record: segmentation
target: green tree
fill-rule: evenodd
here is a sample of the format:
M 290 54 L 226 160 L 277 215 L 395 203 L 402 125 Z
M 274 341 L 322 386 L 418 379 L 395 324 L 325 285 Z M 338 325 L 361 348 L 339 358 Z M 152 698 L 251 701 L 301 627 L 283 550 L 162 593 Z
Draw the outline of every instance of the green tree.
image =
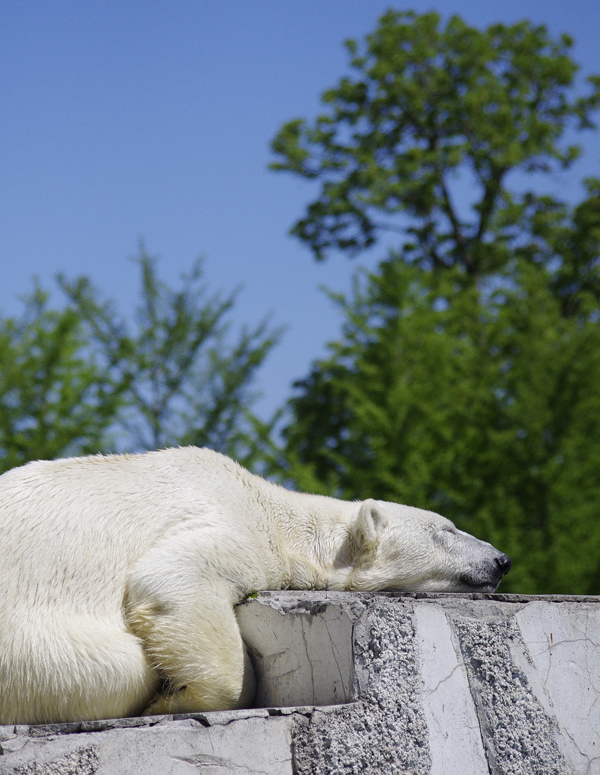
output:
M 573 41 L 564 34 L 558 42 L 550 38 L 545 27 L 524 21 L 512 26 L 494 25 L 483 31 L 471 28 L 455 15 L 442 30 L 438 14 L 384 13 L 376 31 L 368 37 L 362 54 L 355 40 L 346 43 L 357 78 L 347 77 L 321 97 L 328 110 L 311 125 L 299 118 L 285 124 L 271 144 L 277 158 L 270 168 L 287 171 L 321 183 L 320 195 L 291 230 L 321 259 L 333 248 L 353 255 L 372 245 L 384 230 L 402 233 L 402 257 L 425 267 L 459 267 L 476 278 L 504 265 L 523 236 L 523 218 L 538 206 L 547 211 L 549 203 L 530 192 L 518 195 L 508 187 L 512 173 L 542 173 L 568 168 L 580 153 L 579 145 L 563 146 L 567 130 L 593 127 L 591 116 L 600 103 L 600 76 L 589 76 L 590 94 L 574 97 L 573 83 L 578 68 L 568 55 Z M 469 188 L 469 206 L 457 207 L 457 183 Z
M 351 297 L 336 297 L 345 316 L 344 336 L 298 385 L 290 405 L 281 470 L 300 486 L 347 497 L 382 497 L 442 512 L 462 528 L 489 540 L 512 556 L 514 565 L 502 588 L 522 592 L 600 592 L 600 525 L 595 513 L 600 497 L 600 330 L 600 181 L 587 179 L 585 199 L 575 208 L 538 192 L 545 173 L 570 166 L 579 153 L 579 146 L 564 147 L 566 131 L 593 127 L 592 116 L 600 101 L 600 77 L 590 77 L 587 96 L 574 96 L 575 64 L 568 55 L 571 39 L 552 40 L 545 29 L 526 22 L 478 31 L 454 16 L 442 30 L 438 15 L 389 12 L 367 39 L 363 54 L 353 40 L 347 44 L 357 78 L 346 78 L 322 97 L 329 111 L 310 126 L 301 119 L 285 124 L 272 144 L 278 159 L 272 166 L 320 183 L 320 194 L 292 230 L 321 259 L 334 248 L 353 256 L 373 244 L 385 229 L 400 233 L 398 248 L 370 276 L 357 276 Z
M 114 421 L 121 399 L 120 387 L 106 376 L 90 352 L 81 319 L 71 306 L 60 311 L 49 309 L 47 294 L 38 287 L 27 300 L 22 316 L 0 319 L 0 472 L 35 459 L 50 459 L 70 454 L 95 452 L 101 446 L 108 426 Z
M 375 497 L 432 509 L 452 519 L 460 528 L 489 540 L 513 558 L 513 571 L 502 584 L 505 591 L 535 592 L 597 593 L 600 588 L 600 528 L 597 517 L 600 489 L 600 337 L 597 305 L 589 305 L 578 317 L 562 315 L 560 299 L 548 293 L 548 272 L 525 261 L 510 270 L 510 283 L 492 293 L 483 306 L 475 289 L 455 293 L 463 278 L 453 270 L 442 274 L 416 268 L 391 259 L 357 285 L 351 299 L 338 298 L 346 319 L 343 340 L 332 345 L 331 358 L 315 363 L 309 376 L 296 385 L 298 394 L 291 402 L 292 420 L 284 430 L 287 476 L 303 487 L 347 498 Z
M 205 445 L 230 454 L 252 467 L 258 466 L 268 447 L 270 425 L 260 422 L 250 411 L 255 396 L 252 386 L 256 373 L 280 335 L 266 320 L 254 327 L 231 332 L 231 314 L 236 294 L 210 293 L 203 282 L 201 262 L 196 262 L 190 274 L 182 278 L 182 290 L 173 290 L 157 278 L 156 261 L 141 250 L 138 258 L 142 279 L 141 299 L 131 319 L 120 316 L 113 302 L 103 300 L 85 276 L 74 281 L 58 278 L 69 302 L 61 309 L 50 309 L 47 294 L 37 286 L 19 317 L 0 318 L 0 473 L 28 461 L 104 451 L 137 451 L 179 444 Z
M 190 274 L 182 277 L 182 290 L 173 290 L 158 279 L 155 259 L 149 256 L 142 245 L 138 259 L 142 278 L 141 300 L 134 313 L 133 324 L 119 314 L 113 302 L 100 300 L 99 294 L 86 277 L 70 282 L 61 277 L 61 286 L 85 324 L 91 347 L 104 367 L 106 378 L 118 385 L 123 395 L 123 403 L 114 430 L 118 448 L 129 450 L 155 449 L 178 444 L 205 445 L 252 463 L 256 449 L 254 437 L 265 430 L 249 410 L 255 396 L 252 385 L 256 372 L 279 337 L 279 331 L 271 330 L 266 320 L 252 328 L 245 327 L 233 338 L 229 317 L 236 295 L 210 294 L 203 281 L 201 262 L 196 262 Z

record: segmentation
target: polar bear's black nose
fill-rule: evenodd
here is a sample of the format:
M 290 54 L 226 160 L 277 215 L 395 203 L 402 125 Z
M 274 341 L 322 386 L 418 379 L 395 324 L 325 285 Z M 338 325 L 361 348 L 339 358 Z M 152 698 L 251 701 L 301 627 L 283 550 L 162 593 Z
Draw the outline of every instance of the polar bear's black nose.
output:
M 498 565 L 502 574 L 503 575 L 507 574 L 511 569 L 512 563 L 506 554 L 502 554 L 495 558 Z

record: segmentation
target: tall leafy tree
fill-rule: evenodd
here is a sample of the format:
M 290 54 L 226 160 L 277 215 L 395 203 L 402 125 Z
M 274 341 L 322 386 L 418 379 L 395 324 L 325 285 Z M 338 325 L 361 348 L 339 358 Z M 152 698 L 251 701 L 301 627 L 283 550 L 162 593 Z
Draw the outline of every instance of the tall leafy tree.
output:
M 508 186 L 515 173 L 535 173 L 568 168 L 581 152 L 578 144 L 565 145 L 566 130 L 589 128 L 600 101 L 600 76 L 588 77 L 588 93 L 577 97 L 573 88 L 577 67 L 568 53 L 573 41 L 566 35 L 554 41 L 545 28 L 526 21 L 510 26 L 496 24 L 482 31 L 468 26 L 456 15 L 441 29 L 438 14 L 384 13 L 375 32 L 367 37 L 363 51 L 355 40 L 346 43 L 355 77 L 346 77 L 321 97 L 327 110 L 311 125 L 299 118 L 284 125 L 271 144 L 277 158 L 270 167 L 320 182 L 320 193 L 292 230 L 321 260 L 334 248 L 353 255 L 374 244 L 383 231 L 399 232 L 403 257 L 426 267 L 459 267 L 473 277 L 488 273 L 503 265 L 524 235 L 515 226 L 538 205 L 547 211 L 548 203 L 531 192 L 518 194 Z M 457 183 L 469 205 L 458 206 Z
M 321 259 L 334 249 L 353 255 L 374 244 L 385 230 L 399 233 L 398 246 L 371 276 L 357 276 L 351 297 L 337 297 L 346 323 L 341 341 L 332 344 L 330 357 L 315 363 L 307 378 L 297 383 L 284 436 L 283 472 L 300 486 L 345 496 L 386 498 L 440 511 L 463 528 L 495 543 L 514 558 L 514 567 L 503 588 L 523 592 L 600 592 L 600 525 L 595 512 L 600 495 L 600 381 L 600 182 L 592 178 L 585 182 L 585 197 L 576 208 L 539 192 L 543 175 L 557 168 L 567 169 L 580 152 L 578 146 L 564 144 L 567 130 L 593 128 L 593 113 L 600 101 L 600 77 L 589 77 L 587 95 L 574 94 L 575 65 L 568 55 L 571 39 L 552 40 L 545 29 L 526 22 L 478 31 L 454 16 L 443 29 L 438 15 L 387 12 L 360 52 L 357 42 L 348 42 L 354 73 L 322 96 L 327 110 L 312 126 L 299 119 L 284 125 L 274 141 L 275 167 L 319 182 L 321 192 L 292 230 Z
M 600 526 L 597 516 L 600 491 L 600 335 L 597 304 L 582 304 L 580 316 L 563 316 L 560 299 L 548 292 L 548 272 L 525 261 L 510 269 L 510 282 L 494 291 L 482 306 L 475 288 L 456 294 L 456 270 L 442 274 L 416 268 L 391 259 L 357 285 L 351 298 L 338 298 L 346 319 L 343 339 L 331 345 L 331 357 L 316 363 L 307 378 L 296 384 L 297 394 L 290 404 L 292 419 L 284 430 L 287 476 L 303 487 L 347 498 L 375 497 L 432 509 L 454 520 L 459 527 L 490 541 L 512 556 L 514 569 L 503 583 L 504 590 L 526 592 L 598 593 L 600 586 Z

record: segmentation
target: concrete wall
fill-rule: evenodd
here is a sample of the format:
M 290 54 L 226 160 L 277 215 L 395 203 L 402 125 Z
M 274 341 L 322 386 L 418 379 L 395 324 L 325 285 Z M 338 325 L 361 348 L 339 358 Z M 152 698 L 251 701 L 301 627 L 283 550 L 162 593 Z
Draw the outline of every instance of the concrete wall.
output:
M 30 775 L 134 775 L 226 775 L 287 775 L 294 773 L 406 773 L 417 775 L 548 775 L 568 773 L 600 775 L 600 598 L 523 597 L 511 595 L 415 595 L 267 592 L 239 607 L 238 617 L 258 674 L 257 708 L 243 711 L 28 727 L 0 727 L 0 773 Z

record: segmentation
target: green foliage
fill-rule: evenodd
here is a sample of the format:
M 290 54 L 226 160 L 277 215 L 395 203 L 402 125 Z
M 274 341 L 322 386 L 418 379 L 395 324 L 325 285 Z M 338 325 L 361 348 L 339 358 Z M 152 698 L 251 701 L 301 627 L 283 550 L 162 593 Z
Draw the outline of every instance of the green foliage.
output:
M 117 436 L 120 448 L 139 450 L 154 449 L 181 444 L 207 446 L 245 460 L 252 460 L 255 429 L 261 425 L 248 411 L 254 397 L 250 387 L 256 372 L 277 340 L 280 332 L 270 330 L 266 320 L 252 329 L 244 327 L 235 339 L 231 338 L 228 317 L 237 295 L 210 294 L 202 281 L 202 262 L 196 262 L 190 274 L 182 277 L 182 290 L 175 291 L 159 280 L 156 273 L 156 260 L 147 255 L 142 245 L 138 259 L 142 278 L 141 300 L 134 312 L 134 329 L 117 311 L 113 302 L 103 302 L 86 277 L 70 283 L 61 277 L 61 286 L 86 325 L 90 342 L 105 368 L 105 373 L 123 392 L 123 407 L 118 416 Z
M 504 591 L 598 593 L 600 586 L 600 532 L 596 510 L 600 499 L 600 332 L 597 308 L 569 318 L 562 315 L 560 299 L 548 293 L 549 275 L 544 269 L 522 262 L 507 269 L 507 279 L 482 300 L 472 286 L 465 290 L 461 274 L 452 269 L 443 275 L 390 260 L 356 287 L 351 299 L 338 298 L 346 317 L 343 341 L 333 344 L 331 358 L 316 363 L 310 375 L 296 386 L 300 394 L 290 402 L 293 418 L 284 433 L 289 460 L 287 476 L 308 486 L 319 481 L 318 491 L 349 498 L 377 497 L 435 510 L 454 520 L 459 527 L 493 543 L 512 557 L 514 569 L 503 583 Z
M 573 42 L 566 36 L 554 42 L 544 28 L 524 21 L 512 26 L 494 25 L 483 32 L 470 27 L 455 15 L 442 30 L 439 15 L 389 12 L 382 17 L 376 32 L 368 36 L 363 54 L 354 40 L 347 43 L 356 78 L 343 78 L 337 87 L 324 93 L 322 99 L 328 110 L 310 126 L 301 118 L 285 124 L 271 144 L 278 160 L 270 166 L 321 182 L 320 196 L 309 205 L 305 216 L 296 223 L 291 232 L 307 243 L 319 260 L 334 247 L 353 255 L 374 243 L 382 230 L 400 231 L 404 236 L 401 244 L 403 256 L 427 268 L 460 266 L 473 276 L 496 270 L 510 257 L 513 246 L 509 227 L 538 201 L 532 193 L 516 196 L 506 185 L 511 172 L 549 172 L 557 166 L 566 169 L 579 154 L 579 146 L 563 146 L 566 129 L 592 127 L 591 115 L 600 103 L 600 77 L 591 77 L 588 96 L 570 96 L 577 67 L 567 54 Z M 452 190 L 458 179 L 470 188 L 472 199 L 469 208 L 457 208 Z
M 141 298 L 131 321 L 119 315 L 113 302 L 99 300 L 99 295 L 86 277 L 71 282 L 61 277 L 59 281 L 70 302 L 61 310 L 48 309 L 48 295 L 38 288 L 27 301 L 21 318 L 0 319 L 0 472 L 31 460 L 107 451 L 137 451 L 181 444 L 205 445 L 229 454 L 253 467 L 259 465 L 271 429 L 252 415 L 250 407 L 255 396 L 251 388 L 256 372 L 280 335 L 264 321 L 253 328 L 242 328 L 234 337 L 229 319 L 236 295 L 210 294 L 202 281 L 202 263 L 197 262 L 189 275 L 182 278 L 182 290 L 173 290 L 157 278 L 155 262 L 142 248 L 138 259 L 142 280 Z
M 121 398 L 119 386 L 105 376 L 95 360 L 90 354 L 80 317 L 71 306 L 61 311 L 49 310 L 47 295 L 38 287 L 26 302 L 22 317 L 0 319 L 0 472 L 34 459 L 50 459 L 78 452 L 93 453 L 100 447 L 107 428 L 114 420 Z
M 439 511 L 462 528 L 494 543 L 513 558 L 513 569 L 502 585 L 505 591 L 600 593 L 600 320 L 600 180 L 588 179 L 584 200 L 574 208 L 534 190 L 515 192 L 528 179 L 535 190 L 543 174 L 570 166 L 580 148 L 564 144 L 567 130 L 589 129 L 600 100 L 600 77 L 590 77 L 588 96 L 572 96 L 576 66 L 568 56 L 571 39 L 552 40 L 545 29 L 525 22 L 478 31 L 454 16 L 442 30 L 438 15 L 386 12 L 361 54 L 357 42 L 348 42 L 356 79 L 346 78 L 322 96 L 328 111 L 311 126 L 302 120 L 286 123 L 272 143 L 279 160 L 271 166 L 319 182 L 320 194 L 292 230 L 321 259 L 334 248 L 352 255 L 373 244 L 383 229 L 400 232 L 400 246 L 372 275 L 358 275 L 350 298 L 336 297 L 346 320 L 342 340 L 331 345 L 331 357 L 315 363 L 308 377 L 297 383 L 284 432 L 285 452 L 272 466 L 302 488 L 347 497 L 389 499 Z

